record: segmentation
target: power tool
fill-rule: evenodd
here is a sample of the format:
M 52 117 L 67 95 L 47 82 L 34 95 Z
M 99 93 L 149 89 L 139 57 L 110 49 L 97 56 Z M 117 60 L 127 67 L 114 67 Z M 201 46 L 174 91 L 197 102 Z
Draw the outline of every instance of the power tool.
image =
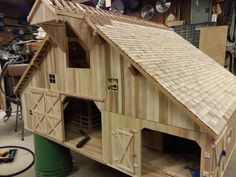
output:
M 17 149 L 8 149 L 6 150 L 0 150 L 0 163 L 9 163 L 13 162 L 17 151 Z

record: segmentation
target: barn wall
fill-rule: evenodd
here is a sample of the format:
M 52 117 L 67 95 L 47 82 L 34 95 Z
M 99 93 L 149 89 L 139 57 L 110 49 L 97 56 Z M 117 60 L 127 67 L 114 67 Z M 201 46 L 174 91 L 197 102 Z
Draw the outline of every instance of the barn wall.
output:
M 89 54 L 90 58 L 90 68 L 71 68 L 67 67 L 67 54 L 61 47 L 66 45 L 59 44 L 65 40 L 58 40 L 55 44 L 51 46 L 49 50 L 45 56 L 39 68 L 33 73 L 32 77 L 27 84 L 21 96 L 23 107 L 23 114 L 26 119 L 28 112 L 26 111 L 27 105 L 26 96 L 30 88 L 43 89 L 47 90 L 61 93 L 67 95 L 88 99 L 94 100 L 99 109 L 103 109 L 103 103 L 105 96 L 105 76 L 104 67 L 105 63 L 104 44 L 99 38 L 95 36 L 89 41 L 83 41 L 90 50 Z M 60 38 L 63 36 L 61 34 L 62 30 L 54 30 L 52 34 L 54 39 L 56 38 Z M 56 84 L 49 83 L 49 74 L 55 74 L 56 78 Z M 85 40 L 82 32 L 77 32 L 81 40 Z M 84 35 L 93 35 L 90 33 L 88 28 L 87 31 L 83 29 Z M 26 128 L 30 128 L 27 121 L 25 121 Z
M 156 122 L 167 125 L 171 125 L 190 130 L 199 131 L 203 131 L 182 111 L 169 99 L 153 84 L 143 76 L 139 73 L 136 77 L 129 69 L 131 66 L 127 59 L 121 56 L 119 52 L 113 48 L 107 45 L 105 55 L 106 59 L 105 68 L 105 72 L 106 78 L 118 79 L 118 91 L 110 91 L 106 88 L 106 95 L 105 110 L 115 113 L 147 120 Z
M 200 159 L 201 171 L 208 171 L 211 164 L 211 158 L 206 157 L 206 153 L 212 153 L 212 148 L 213 140 L 209 137 L 208 137 L 206 133 L 202 133 L 189 130 L 172 126 L 162 124 L 155 122 L 145 120 L 119 114 L 106 111 L 102 111 L 102 117 L 103 121 L 102 128 L 102 134 L 104 135 L 103 142 L 103 158 L 105 163 L 110 166 L 131 175 L 133 174 L 140 174 L 141 172 L 140 164 L 142 163 L 141 146 L 142 142 L 141 135 L 142 130 L 145 128 L 158 132 L 165 133 L 195 141 L 198 143 L 201 148 L 201 155 Z M 120 157 L 120 153 L 116 147 L 120 147 L 120 144 L 126 145 L 125 141 L 121 137 L 121 141 L 117 141 L 117 131 L 121 131 L 128 134 L 132 135 L 135 145 L 133 150 L 127 151 L 129 155 L 130 154 L 135 154 L 134 158 L 132 158 L 132 155 L 128 156 L 137 166 L 134 171 L 135 172 L 131 173 L 120 166 L 116 164 L 117 157 Z
M 32 79 L 29 83 L 29 86 L 35 88 L 39 88 L 51 90 L 58 92 L 62 92 L 66 94 L 98 100 L 104 100 L 104 89 L 105 83 L 103 65 L 104 67 L 104 46 L 98 43 L 94 43 L 96 44 L 91 48 L 90 55 L 90 68 L 71 68 L 67 67 L 67 56 L 65 52 L 58 46 L 52 46 L 50 50 L 44 59 L 39 69 L 37 70 Z M 55 74 L 56 78 L 56 84 L 49 83 L 49 74 Z
M 222 177 L 231 157 L 232 154 L 235 146 L 236 141 L 235 133 L 236 135 L 236 120 L 235 122 L 236 115 L 236 111 L 231 118 L 228 125 L 225 130 L 215 142 L 214 142 L 212 150 L 212 161 L 211 163 L 212 169 L 208 168 L 211 170 L 214 177 Z M 223 151 L 225 151 L 225 155 L 223 155 Z
M 234 113 L 230 120 L 228 125 L 225 129 L 219 136 L 216 140 L 212 139 L 209 135 L 203 134 L 202 134 L 200 139 L 199 144 L 201 147 L 202 152 L 201 153 L 201 176 L 203 176 L 222 177 L 232 155 L 235 145 L 236 121 L 235 122 L 236 114 L 236 113 Z
M 43 3 L 37 3 L 34 5 L 35 9 L 35 10 L 30 12 L 28 19 L 28 20 L 30 23 L 31 24 L 36 24 L 50 21 L 55 20 L 57 19 L 56 15 Z

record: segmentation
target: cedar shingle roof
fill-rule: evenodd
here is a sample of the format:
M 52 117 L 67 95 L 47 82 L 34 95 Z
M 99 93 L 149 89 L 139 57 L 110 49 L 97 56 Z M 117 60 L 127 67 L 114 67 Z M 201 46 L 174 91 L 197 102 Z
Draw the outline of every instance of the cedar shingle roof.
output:
M 223 131 L 232 115 L 236 109 L 236 77 L 226 70 L 212 59 L 196 48 L 177 34 L 169 30 L 162 25 L 142 20 L 135 18 L 96 9 L 61 0 L 49 0 L 41 0 L 50 6 L 61 11 L 60 14 L 64 11 L 69 12 L 74 15 L 79 14 L 83 14 L 88 23 L 103 37 L 116 46 L 126 55 L 130 58 L 131 62 L 157 83 L 169 96 L 173 98 L 192 116 L 195 120 L 208 129 L 215 135 L 219 135 Z M 57 6 L 59 2 L 61 5 Z
M 171 31 L 124 23 L 122 22 L 112 21 L 111 25 L 97 26 L 103 33 L 117 45 L 136 63 L 167 90 L 171 94 L 213 131 L 218 134 L 223 130 L 236 108 L 236 77 L 226 70 L 212 59 L 178 35 Z

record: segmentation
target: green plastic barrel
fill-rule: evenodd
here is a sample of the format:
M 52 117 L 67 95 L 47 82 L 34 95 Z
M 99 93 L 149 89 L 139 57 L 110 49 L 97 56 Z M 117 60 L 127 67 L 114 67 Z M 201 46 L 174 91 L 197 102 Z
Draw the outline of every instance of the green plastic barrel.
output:
M 69 149 L 62 146 L 49 140 L 38 135 L 34 135 L 35 153 L 35 169 L 36 177 L 64 177 L 68 176 L 71 172 L 73 168 L 72 159 Z

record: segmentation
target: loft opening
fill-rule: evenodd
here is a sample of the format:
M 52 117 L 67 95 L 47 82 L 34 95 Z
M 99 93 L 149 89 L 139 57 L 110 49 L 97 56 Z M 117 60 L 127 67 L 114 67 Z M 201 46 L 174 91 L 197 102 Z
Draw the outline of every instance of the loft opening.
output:
M 66 23 L 66 28 L 67 46 L 67 63 L 68 67 L 75 68 L 90 68 L 89 54 L 89 50 L 86 47 L 78 37 L 69 25 L 69 24 Z
M 79 150 L 85 150 L 86 152 L 97 153 L 97 157 L 100 157 L 102 160 L 102 132 L 101 113 L 94 102 L 86 100 L 73 97 L 66 97 L 64 101 L 63 101 L 65 132 L 65 143 Z M 87 139 L 85 143 L 84 142 L 87 137 Z
M 194 141 L 179 137 L 145 128 L 142 131 L 142 176 L 151 173 L 149 172 L 160 174 L 160 176 L 166 176 L 166 174 L 173 176 L 192 176 L 192 174 L 198 175 L 200 168 L 201 147 Z

